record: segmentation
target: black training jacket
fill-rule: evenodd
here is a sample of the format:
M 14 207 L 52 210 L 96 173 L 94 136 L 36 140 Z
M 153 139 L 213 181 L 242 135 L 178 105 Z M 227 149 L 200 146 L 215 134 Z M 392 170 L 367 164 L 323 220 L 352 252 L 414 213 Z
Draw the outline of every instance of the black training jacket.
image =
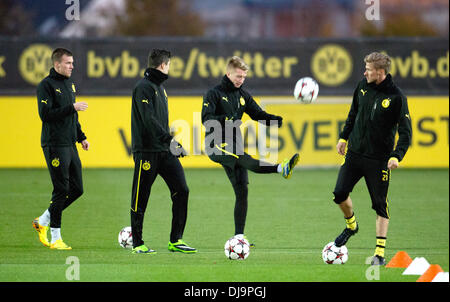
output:
M 340 138 L 348 140 L 348 150 L 370 158 L 384 160 L 394 157 L 401 161 L 405 155 L 411 143 L 412 133 L 411 120 L 406 97 L 398 87 L 394 83 L 390 74 L 388 74 L 385 80 L 378 85 L 371 83 L 368 84 L 365 78 L 360 82 L 354 92 L 352 104 L 343 130 L 340 134 Z M 394 149 L 395 139 L 397 131 L 399 136 L 397 144 Z
M 259 121 L 263 121 L 269 126 L 271 120 L 276 120 L 279 124 L 279 117 L 267 113 L 263 110 L 260 107 L 249 93 L 241 87 L 237 89 L 225 74 L 220 84 L 209 90 L 203 98 L 202 111 L 202 122 L 206 127 L 206 137 L 214 132 L 214 128 L 208 128 L 205 123 L 211 120 L 214 120 L 220 123 L 222 130 L 222 140 L 226 142 L 225 133 L 225 125 L 226 121 L 240 121 L 244 113 L 248 114 L 252 120 Z M 239 146 L 243 142 L 237 141 L 237 136 L 242 137 L 239 128 L 236 132 L 234 130 L 232 139 L 235 147 L 236 147 L 236 142 Z
M 78 115 L 73 105 L 75 102 L 75 95 L 76 89 L 72 80 L 56 72 L 54 68 L 51 68 L 49 75 L 40 82 L 37 87 L 37 98 L 39 115 L 42 121 L 41 144 L 42 147 L 51 146 L 56 147 L 71 146 L 76 142 L 81 142 L 87 138 L 82 131 L 78 119 Z
M 133 90 L 131 120 L 132 144 L 132 152 L 158 152 L 169 151 L 169 144 L 172 139 L 169 128 L 168 107 L 168 101 L 166 92 L 162 84 L 168 77 L 168 76 L 156 69 L 152 68 L 148 68 L 145 72 L 145 77 L 138 81 Z

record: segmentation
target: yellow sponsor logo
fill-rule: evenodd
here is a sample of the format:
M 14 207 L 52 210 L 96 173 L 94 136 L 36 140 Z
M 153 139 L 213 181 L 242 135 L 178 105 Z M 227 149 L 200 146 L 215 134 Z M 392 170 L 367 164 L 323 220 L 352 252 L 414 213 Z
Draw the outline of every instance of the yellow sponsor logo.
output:
M 313 55 L 311 61 L 311 69 L 316 79 L 322 84 L 329 86 L 337 86 L 345 82 L 350 76 L 352 72 L 353 66 L 351 55 L 346 49 L 339 45 L 335 44 L 326 44 L 318 49 Z
M 62 94 L 62 93 L 60 88 L 56 88 L 55 91 L 61 94 Z
M 245 101 L 243 97 L 242 98 L 241 96 L 240 101 L 241 106 L 245 106 Z
M 360 90 L 363 96 L 367 93 L 367 90 L 364 90 L 362 89 Z
M 228 102 L 228 98 L 226 97 L 222 97 L 222 99 L 226 101 L 227 102 Z
M 197 76 L 204 79 L 213 77 L 216 78 L 224 75 L 229 58 L 235 55 L 240 57 L 251 66 L 247 74 L 247 77 L 266 78 L 290 78 L 296 70 L 300 60 L 295 56 L 265 56 L 260 52 L 251 52 L 236 50 L 229 57 L 219 56 L 211 56 L 195 47 L 189 50 L 189 54 L 185 57 L 173 56 L 171 60 L 170 74 L 172 78 L 187 80 Z M 131 55 L 130 50 L 124 50 L 117 56 L 100 56 L 92 49 L 87 52 L 87 74 L 88 78 L 100 78 L 106 76 L 112 78 L 120 77 L 127 78 L 133 78 L 144 74 L 145 68 L 139 61 L 139 57 Z
M 288 103 L 289 97 L 279 97 L 273 102 L 274 97 L 263 97 L 256 98 L 266 112 L 283 116 L 283 127 L 270 129 L 270 135 L 277 133 L 278 146 L 273 148 L 278 152 L 278 159 L 274 163 L 285 158 L 290 158 L 292 154 L 298 152 L 302 154 L 302 163 L 307 166 L 337 167 L 344 158 L 336 152 L 336 146 L 350 108 L 350 102 L 341 104 L 321 102 L 306 107 Z M 84 167 L 94 168 L 111 167 L 134 168 L 131 137 L 131 108 L 128 96 L 83 96 L 83 100 L 97 105 L 80 115 L 79 119 L 82 129 L 91 140 L 96 142 L 96 152 L 80 152 L 79 155 Z M 449 97 L 408 96 L 409 115 L 415 116 L 411 124 L 413 133 L 411 146 L 400 164 L 401 168 L 439 167 L 448 168 L 449 162 Z M 36 96 L 0 96 L 0 119 L 8 131 L 0 131 L 0 141 L 15 141 L 15 148 L 3 148 L 0 158 L 0 168 L 24 167 L 42 168 L 46 166 L 42 156 L 42 149 L 39 143 L 41 132 L 42 122 L 35 110 L 28 110 L 36 105 Z M 205 155 L 205 129 L 202 123 L 201 110 L 204 101 L 202 96 L 172 96 L 169 105 L 169 127 L 182 145 L 191 155 L 180 160 L 185 168 L 212 167 L 221 167 Z M 264 145 L 258 143 L 258 123 L 253 121 L 245 114 L 242 120 L 241 130 L 248 147 L 245 151 L 256 158 L 261 154 L 255 146 Z M 14 127 L 19 119 L 23 123 L 22 127 Z M 217 146 L 221 148 L 219 142 L 214 142 Z M 22 129 L 31 129 L 26 132 Z
M 75 92 L 76 92 L 76 89 L 74 83 L 72 83 L 72 91 Z
M 19 58 L 19 62 L 18 65 L 20 73 L 24 80 L 30 84 L 36 85 L 48 74 L 49 70 L 52 66 L 51 56 L 52 54 L 52 49 L 48 45 L 44 44 L 32 44 L 24 50 Z
M 43 103 L 47 104 L 47 100 L 41 100 L 41 103 Z
M 142 102 L 145 103 L 149 104 L 148 100 L 147 99 L 143 99 Z

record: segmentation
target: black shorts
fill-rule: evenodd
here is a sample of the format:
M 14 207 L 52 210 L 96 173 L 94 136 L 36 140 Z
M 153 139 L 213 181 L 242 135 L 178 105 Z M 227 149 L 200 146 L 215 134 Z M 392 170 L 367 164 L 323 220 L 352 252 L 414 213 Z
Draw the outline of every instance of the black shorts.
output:
M 356 184 L 362 177 L 364 177 L 372 202 L 372 207 L 379 216 L 389 219 L 389 202 L 387 197 L 390 178 L 390 171 L 387 167 L 387 161 L 383 160 L 371 159 L 352 152 L 348 151 L 344 162 L 340 168 L 334 192 L 334 202 L 339 204 L 346 200 Z

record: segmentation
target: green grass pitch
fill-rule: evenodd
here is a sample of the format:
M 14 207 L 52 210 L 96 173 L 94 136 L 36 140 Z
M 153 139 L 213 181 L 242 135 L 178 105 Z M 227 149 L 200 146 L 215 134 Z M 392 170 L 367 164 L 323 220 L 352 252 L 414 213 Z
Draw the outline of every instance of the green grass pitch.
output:
M 188 220 L 184 236 L 185 241 L 199 250 L 198 254 L 188 255 L 168 252 L 167 248 L 171 219 L 171 203 L 168 188 L 159 176 L 153 187 L 144 222 L 144 239 L 146 244 L 157 251 L 157 255 L 135 255 L 118 245 L 117 236 L 122 227 L 130 225 L 129 216 L 132 175 L 132 169 L 84 169 L 84 182 L 85 194 L 63 213 L 62 235 L 65 241 L 74 248 L 70 251 L 53 251 L 41 245 L 31 223 L 48 205 L 52 188 L 47 169 L 0 169 L 0 226 L 2 237 L 0 248 L 0 281 L 67 281 L 66 274 L 71 263 L 65 264 L 69 256 L 76 256 L 79 261 L 79 281 L 119 281 L 238 282 L 365 281 L 369 282 L 414 281 L 420 276 L 402 276 L 403 269 L 382 267 L 376 272 L 368 270 L 370 266 L 365 263 L 367 257 L 372 256 L 375 245 L 375 216 L 364 181 L 359 182 L 351 194 L 360 228 L 360 232 L 348 242 L 349 260 L 345 265 L 327 265 L 322 262 L 321 249 L 341 232 L 345 225 L 341 212 L 332 200 L 332 192 L 339 171 L 335 169 L 297 169 L 288 181 L 277 175 L 259 175 L 249 172 L 249 209 L 247 217 L 246 235 L 256 246 L 246 261 L 229 261 L 223 253 L 224 242 L 234 233 L 233 213 L 235 196 L 223 169 L 186 169 L 185 173 L 190 190 Z M 412 257 L 424 257 L 432 264 L 439 264 L 445 272 L 449 270 L 449 169 L 435 170 L 400 169 L 392 172 L 389 195 L 391 219 L 388 236 L 386 253 L 387 261 L 399 250 L 406 251 Z

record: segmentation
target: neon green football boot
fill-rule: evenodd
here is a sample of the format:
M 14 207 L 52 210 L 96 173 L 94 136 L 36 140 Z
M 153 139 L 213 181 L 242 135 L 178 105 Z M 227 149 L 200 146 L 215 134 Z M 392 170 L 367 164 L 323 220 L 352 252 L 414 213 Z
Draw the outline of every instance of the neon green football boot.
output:
M 132 249 L 132 253 L 135 254 L 156 254 L 156 251 L 147 247 L 146 245 L 141 245 L 137 247 Z
M 297 153 L 295 154 L 294 154 L 290 160 L 286 159 L 282 162 L 282 176 L 287 179 L 289 179 L 291 176 L 294 168 L 297 164 L 299 159 L 299 154 Z
M 179 241 L 173 243 L 169 241 L 168 248 L 169 251 L 174 252 L 189 253 L 187 254 L 193 253 L 197 253 L 197 249 L 194 248 L 189 246 L 181 239 L 177 240 Z

